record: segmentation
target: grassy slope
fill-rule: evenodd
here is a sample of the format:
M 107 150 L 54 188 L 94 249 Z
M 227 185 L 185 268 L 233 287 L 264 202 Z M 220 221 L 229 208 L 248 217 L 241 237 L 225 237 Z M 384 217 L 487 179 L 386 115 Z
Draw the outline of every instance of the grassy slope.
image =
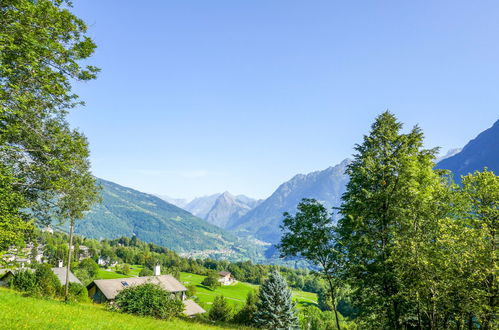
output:
M 211 326 L 178 319 L 170 321 L 165 321 L 148 318 L 134 316 L 105 310 L 102 305 L 84 304 L 65 304 L 59 301 L 35 299 L 35 298 L 22 297 L 19 293 L 8 289 L 0 288 L 0 328 L 5 329 L 126 329 L 188 329 L 192 330 L 199 329 L 219 329 L 222 327 Z
M 209 309 L 211 304 L 216 296 L 223 295 L 232 305 L 241 307 L 244 303 L 248 292 L 257 287 L 256 285 L 248 284 L 250 283 L 238 282 L 237 284 L 219 287 L 213 291 L 201 284 L 205 276 L 181 272 L 181 280 L 186 286 L 191 285 L 195 285 L 197 290 L 196 295 L 205 309 Z M 317 303 L 317 294 L 300 291 L 293 291 L 293 297 L 297 302 L 297 307 L 304 307 L 308 305 Z

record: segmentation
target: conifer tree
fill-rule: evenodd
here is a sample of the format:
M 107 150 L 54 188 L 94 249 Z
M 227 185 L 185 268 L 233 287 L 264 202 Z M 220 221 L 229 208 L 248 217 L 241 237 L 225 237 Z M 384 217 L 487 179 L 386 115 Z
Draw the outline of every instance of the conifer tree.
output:
M 295 303 L 292 301 L 291 292 L 284 278 L 276 271 L 272 271 L 268 279 L 263 284 L 260 289 L 258 297 L 257 308 L 255 315 L 254 323 L 259 327 L 267 329 L 298 329 L 298 319 L 296 315 Z
M 220 321 L 224 322 L 230 319 L 232 314 L 232 309 L 223 295 L 222 295 L 215 297 L 211 308 L 209 312 L 209 318 L 214 321 Z

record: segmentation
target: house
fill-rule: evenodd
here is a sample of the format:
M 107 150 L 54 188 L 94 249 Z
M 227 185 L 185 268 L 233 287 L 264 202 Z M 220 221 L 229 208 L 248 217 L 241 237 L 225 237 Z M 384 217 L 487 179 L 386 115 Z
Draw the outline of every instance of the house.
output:
M 223 285 L 228 285 L 232 284 L 236 282 L 236 281 L 234 277 L 233 278 L 230 272 L 222 271 L 218 273 L 219 275 L 219 279 L 218 281 Z
M 21 270 L 25 270 L 29 271 L 34 272 L 34 269 L 30 268 L 20 268 L 16 269 L 12 269 L 6 270 L 0 274 L 0 286 L 7 286 L 14 275 Z M 60 261 L 58 267 L 51 268 L 52 272 L 56 275 L 62 285 L 66 284 L 66 272 L 67 268 L 63 266 L 62 261 Z M 78 278 L 69 270 L 69 278 L 68 276 L 69 283 L 75 283 L 82 284 Z
M 102 257 L 101 255 L 98 259 L 97 264 L 101 266 L 106 266 L 113 267 L 117 265 L 117 261 L 111 262 L 111 261 L 109 257 Z
M 147 283 L 152 283 L 158 285 L 165 290 L 172 293 L 172 295 L 183 302 L 185 307 L 184 312 L 187 316 L 191 316 L 202 313 L 205 313 L 205 310 L 192 300 L 186 298 L 187 288 L 171 275 L 160 275 L 160 266 L 155 266 L 155 276 L 150 276 L 127 278 L 100 280 L 95 280 L 87 286 L 89 297 L 96 303 L 112 302 L 121 291 L 126 288 Z

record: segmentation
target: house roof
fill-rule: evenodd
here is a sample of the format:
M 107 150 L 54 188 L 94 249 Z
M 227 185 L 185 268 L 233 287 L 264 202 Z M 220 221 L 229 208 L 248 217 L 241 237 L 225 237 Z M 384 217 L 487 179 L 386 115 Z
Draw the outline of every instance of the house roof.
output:
M 231 273 L 230 272 L 222 271 L 218 273 L 220 274 L 218 275 L 224 276 L 231 275 Z
M 157 284 L 164 289 L 170 292 L 178 292 L 187 291 L 187 288 L 171 275 L 162 275 L 158 276 L 148 276 L 132 278 L 106 279 L 108 280 L 95 280 L 86 288 L 90 288 L 94 284 L 96 285 L 108 300 L 114 299 L 119 292 L 125 288 L 130 286 L 134 286 L 144 284 L 149 282 L 155 284 Z
M 188 299 L 188 300 L 183 301 L 185 308 L 183 313 L 187 315 L 188 316 L 199 314 L 207 312 L 200 306 L 195 302 L 192 300 Z
M 65 284 L 66 282 L 66 267 L 59 267 L 55 268 L 50 268 L 53 272 L 58 278 L 61 284 Z M 3 272 L 0 271 L 0 279 L 4 278 L 10 274 L 14 275 L 18 272 L 22 270 L 31 271 L 29 272 L 34 272 L 34 269 L 30 268 L 19 268 L 17 269 L 10 269 Z M 77 283 L 82 284 L 78 278 L 70 271 L 69 274 L 69 282 L 72 283 Z
M 65 284 L 66 282 L 66 267 L 58 267 L 54 268 L 51 268 L 54 273 L 58 278 L 61 284 Z M 70 283 L 75 283 L 82 284 L 78 278 L 70 271 L 69 272 L 69 277 L 68 279 Z

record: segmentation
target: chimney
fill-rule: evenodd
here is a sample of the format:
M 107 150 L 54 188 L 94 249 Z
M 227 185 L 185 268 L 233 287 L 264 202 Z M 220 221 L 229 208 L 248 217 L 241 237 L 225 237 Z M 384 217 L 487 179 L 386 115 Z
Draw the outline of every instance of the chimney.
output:
M 60 260 L 58 262 L 58 267 L 61 268 L 63 267 L 63 262 L 64 261 Z
M 161 275 L 160 265 L 158 262 L 154 268 L 154 276 L 158 276 Z

